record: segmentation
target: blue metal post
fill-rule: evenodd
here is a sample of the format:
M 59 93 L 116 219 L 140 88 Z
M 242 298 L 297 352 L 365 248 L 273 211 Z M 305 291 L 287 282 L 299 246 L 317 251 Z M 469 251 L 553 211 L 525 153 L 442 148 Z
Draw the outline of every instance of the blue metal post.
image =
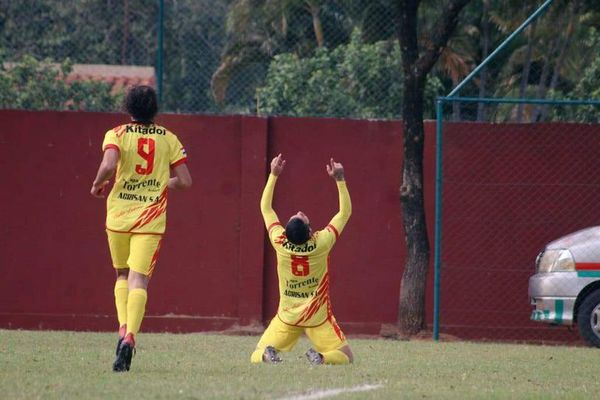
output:
M 585 100 L 572 100 L 550 99 L 503 98 L 487 98 L 465 97 L 438 97 L 438 99 L 447 102 L 457 102 L 474 103 L 497 104 L 525 104 L 548 105 L 566 105 L 570 106 L 583 105 L 591 105 L 595 106 L 600 105 L 600 100 L 595 100 L 591 99 Z

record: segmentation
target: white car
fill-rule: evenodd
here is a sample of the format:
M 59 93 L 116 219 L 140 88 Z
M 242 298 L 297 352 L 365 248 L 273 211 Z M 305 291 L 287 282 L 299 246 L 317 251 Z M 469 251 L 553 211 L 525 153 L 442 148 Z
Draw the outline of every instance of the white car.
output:
M 530 316 L 532 320 L 553 324 L 571 326 L 576 324 L 583 339 L 593 346 L 600 347 L 600 225 L 579 231 L 565 236 L 548 244 L 538 256 L 536 262 L 536 274 L 529 278 L 529 295 L 531 303 L 535 308 Z

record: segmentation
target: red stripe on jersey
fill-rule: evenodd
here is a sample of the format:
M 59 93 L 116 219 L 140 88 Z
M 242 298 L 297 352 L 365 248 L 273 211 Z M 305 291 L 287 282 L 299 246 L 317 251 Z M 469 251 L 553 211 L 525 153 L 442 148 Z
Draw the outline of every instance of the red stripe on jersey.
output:
M 296 324 L 299 324 L 308 320 L 313 317 L 324 304 L 329 303 L 329 298 L 328 294 L 329 286 L 329 276 L 326 272 L 316 291 L 315 296 L 311 301 L 308 306 L 301 314 Z
M 123 125 L 121 125 L 117 127 L 113 128 L 113 130 L 115 133 L 117 137 L 119 137 L 123 135 L 126 132 L 127 124 Z
M 181 159 L 170 165 L 171 168 L 174 168 L 178 166 L 187 162 L 187 157 L 185 157 Z
M 144 210 L 135 222 L 130 231 L 132 231 L 145 225 L 146 225 L 158 217 L 166 211 L 167 197 L 167 188 L 165 188 L 157 202 L 150 205 Z
M 267 229 L 269 233 L 270 233 L 273 228 L 277 226 L 281 226 L 283 227 L 281 223 L 278 221 L 273 223 L 272 223 Z
M 339 233 L 337 229 L 331 224 L 329 224 L 328 223 L 327 228 L 330 228 L 333 233 L 334 233 L 336 237 L 336 242 L 339 238 Z
M 113 144 L 108 144 L 104 147 L 103 151 L 105 151 L 109 149 L 114 149 L 118 151 L 120 154 L 120 149 L 117 145 Z

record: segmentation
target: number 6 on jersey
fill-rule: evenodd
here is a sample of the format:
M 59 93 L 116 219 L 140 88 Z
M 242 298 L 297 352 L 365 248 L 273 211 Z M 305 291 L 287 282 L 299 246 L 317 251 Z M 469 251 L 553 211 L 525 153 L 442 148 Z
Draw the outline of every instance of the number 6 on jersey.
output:
M 291 266 L 292 274 L 296 276 L 306 276 L 310 273 L 310 269 L 308 256 L 303 256 L 291 255 Z

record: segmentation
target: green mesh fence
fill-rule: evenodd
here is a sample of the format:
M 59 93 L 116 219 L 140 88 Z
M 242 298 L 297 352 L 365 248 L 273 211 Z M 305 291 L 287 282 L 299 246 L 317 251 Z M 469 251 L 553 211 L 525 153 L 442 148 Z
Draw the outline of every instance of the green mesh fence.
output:
M 596 194 L 600 188 L 596 175 L 600 145 L 600 98 L 596 83 L 600 73 L 597 36 L 581 24 L 584 2 L 564 2 L 548 0 L 532 12 L 474 71 L 447 96 L 438 98 L 437 121 L 437 163 L 434 337 L 446 334 L 469 339 L 585 343 L 600 346 L 600 219 Z
M 230 113 L 394 119 L 400 117 L 403 90 L 401 60 L 397 37 L 396 4 L 391 0 L 261 0 L 84 0 L 69 2 L 54 0 L 0 0 L 0 58 L 2 62 L 0 107 L 6 108 L 115 110 L 126 85 L 141 82 L 159 86 L 163 111 L 193 113 Z M 560 2 L 549 19 L 541 20 L 511 45 L 498 61 L 480 74 L 476 84 L 461 93 L 466 96 L 483 97 L 581 97 L 580 79 L 598 58 L 598 9 L 591 1 Z M 448 92 L 535 8 L 536 4 L 487 0 L 473 3 L 462 13 L 458 29 L 426 83 L 425 118 L 435 118 L 435 97 Z M 455 103 L 451 119 L 490 119 L 486 105 L 460 105 Z M 440 11 L 438 1 L 422 3 L 419 23 L 425 32 L 431 28 Z M 501 107 L 494 107 L 497 121 L 507 118 Z M 523 121 L 531 117 L 526 110 L 517 111 Z M 428 38 L 420 37 L 421 46 L 427 46 Z

